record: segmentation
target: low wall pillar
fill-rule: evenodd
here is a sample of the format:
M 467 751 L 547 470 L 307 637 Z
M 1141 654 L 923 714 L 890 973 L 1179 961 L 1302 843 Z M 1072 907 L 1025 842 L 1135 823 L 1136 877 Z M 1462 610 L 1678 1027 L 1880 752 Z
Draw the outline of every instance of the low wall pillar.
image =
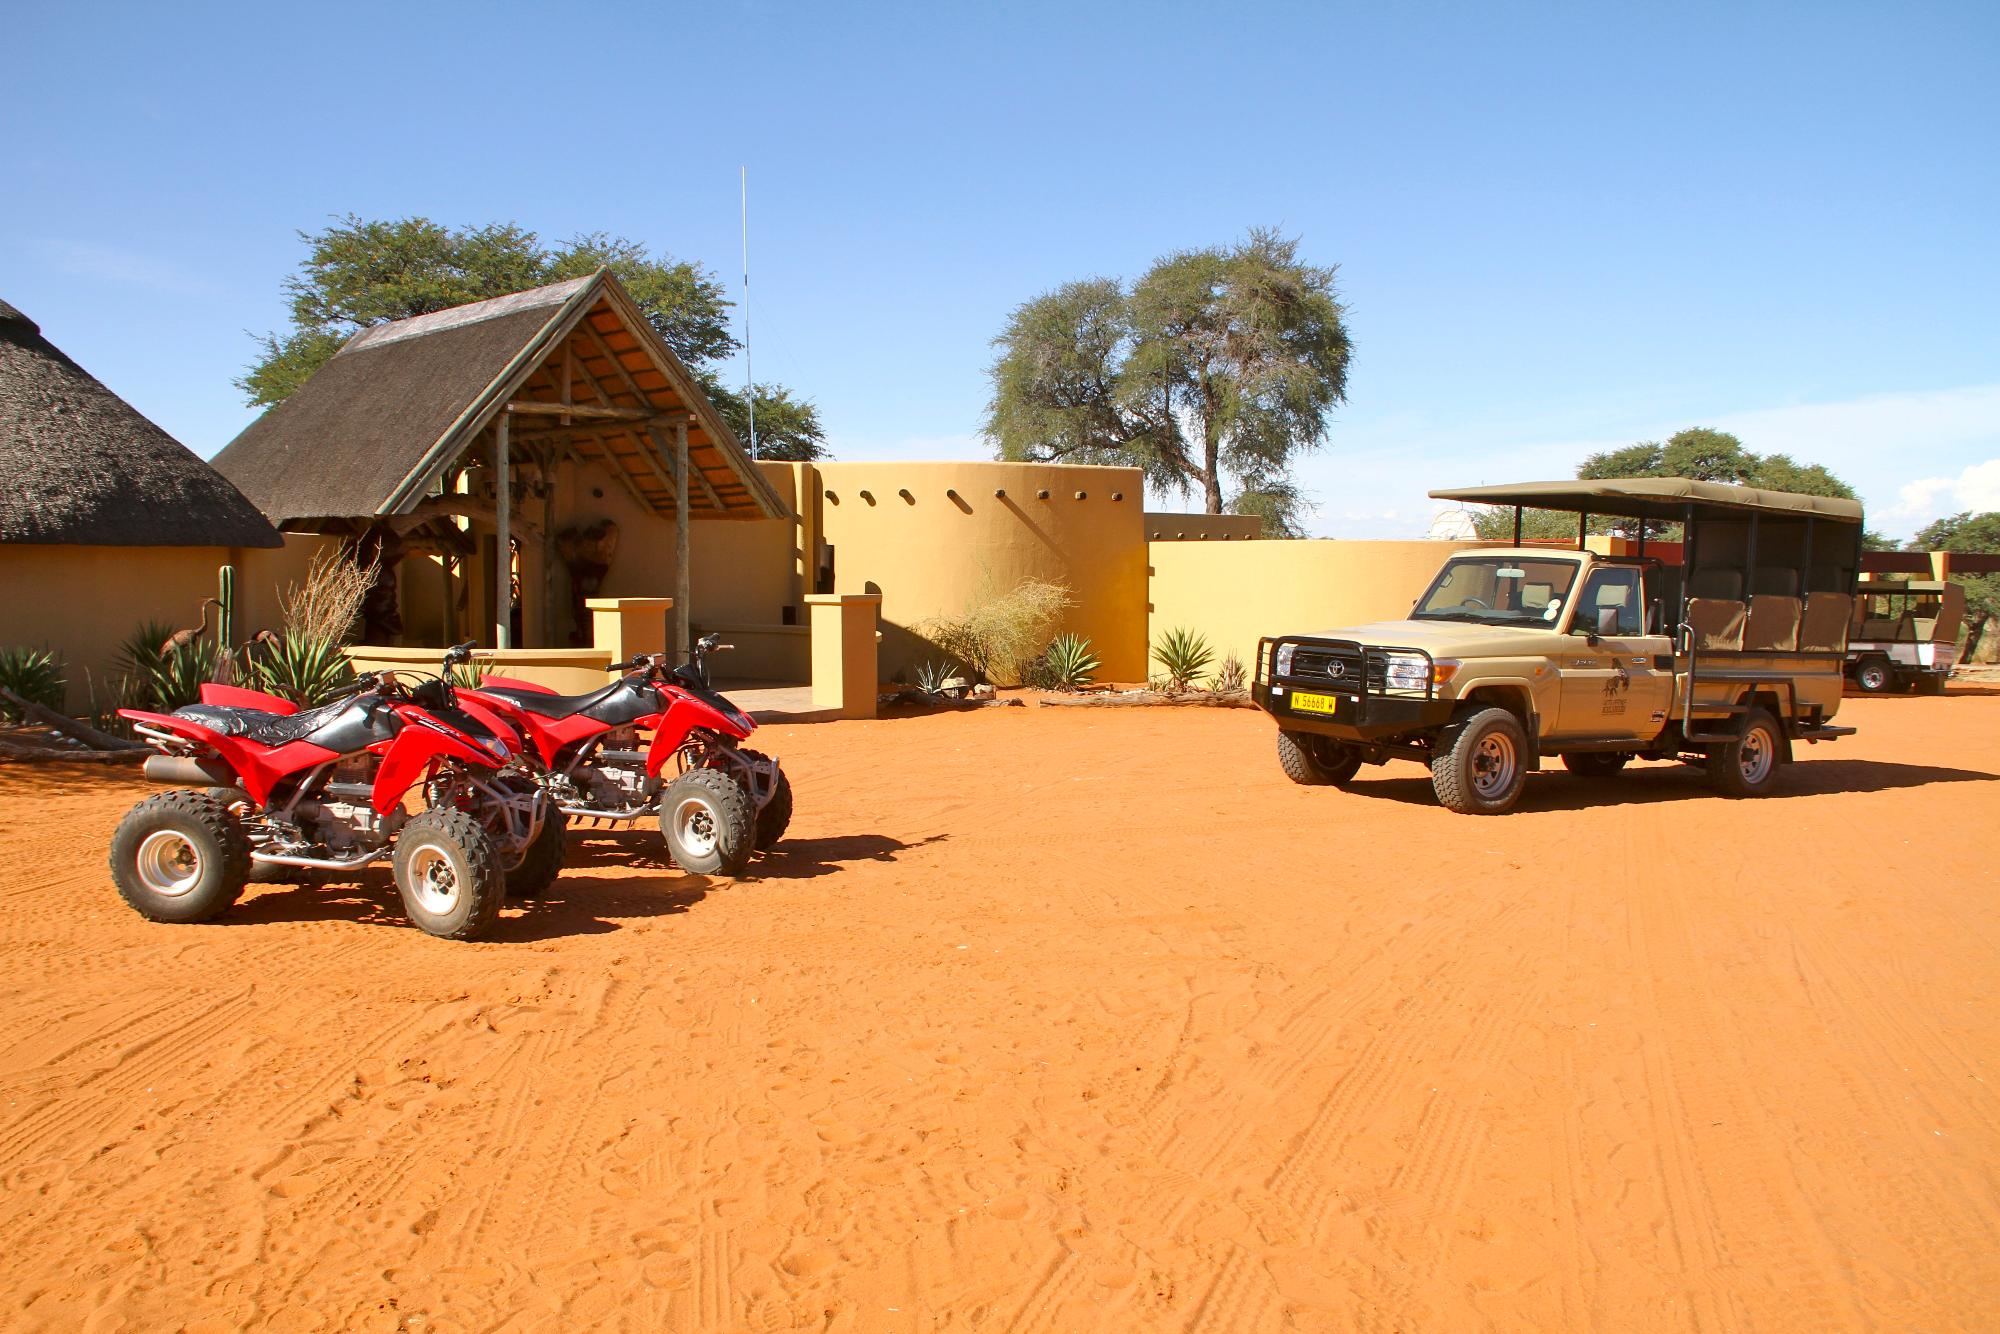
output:
M 667 642 L 667 614 L 673 605 L 673 599 L 661 597 L 607 597 L 585 599 L 591 619 L 592 647 L 610 652 L 612 663 L 628 661 L 636 655 L 665 652 Z
M 877 655 L 877 631 L 881 594 L 807 595 L 811 629 L 812 702 L 815 709 L 838 710 L 842 718 L 875 718 L 878 680 Z

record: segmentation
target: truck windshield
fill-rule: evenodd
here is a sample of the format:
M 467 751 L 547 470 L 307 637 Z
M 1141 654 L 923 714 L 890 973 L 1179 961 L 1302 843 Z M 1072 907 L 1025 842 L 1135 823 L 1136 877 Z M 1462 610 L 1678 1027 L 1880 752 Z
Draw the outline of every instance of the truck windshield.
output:
M 1448 561 L 1412 613 L 1414 619 L 1460 620 L 1495 625 L 1544 624 L 1552 628 L 1560 621 L 1580 564 L 1573 559 L 1508 556 L 1458 556 Z

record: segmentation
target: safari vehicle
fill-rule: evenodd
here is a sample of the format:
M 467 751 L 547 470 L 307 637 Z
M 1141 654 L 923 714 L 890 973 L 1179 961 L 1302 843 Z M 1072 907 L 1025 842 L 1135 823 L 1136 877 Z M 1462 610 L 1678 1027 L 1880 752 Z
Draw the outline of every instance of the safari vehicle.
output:
M 1846 659 L 1848 676 L 1860 691 L 1875 694 L 1914 688 L 1919 694 L 1940 694 L 1957 661 L 1958 639 L 1964 615 L 1965 595 L 1961 585 L 1945 582 L 1870 578 L 1858 584 Z
M 1855 729 L 1835 726 L 1863 530 L 1859 502 L 1668 478 L 1544 482 L 1432 492 L 1437 498 L 1514 508 L 1514 544 L 1451 555 L 1406 619 L 1260 640 L 1253 694 L 1278 723 L 1279 761 L 1297 783 L 1345 785 L 1363 765 L 1409 758 L 1429 765 L 1438 800 L 1455 812 L 1492 815 L 1512 809 L 1541 758 L 1557 755 L 1576 774 L 1609 778 L 1633 758 L 1680 759 L 1702 766 L 1721 792 L 1742 798 L 1771 792 L 1796 743 L 1832 740 Z M 1522 513 L 1527 507 L 1578 514 L 1576 547 L 1522 545 Z M 1631 555 L 1594 554 L 1584 541 L 1592 515 L 1625 519 L 1636 536 Z M 1666 523 L 1683 528 L 1677 565 L 1647 555 L 1647 540 Z

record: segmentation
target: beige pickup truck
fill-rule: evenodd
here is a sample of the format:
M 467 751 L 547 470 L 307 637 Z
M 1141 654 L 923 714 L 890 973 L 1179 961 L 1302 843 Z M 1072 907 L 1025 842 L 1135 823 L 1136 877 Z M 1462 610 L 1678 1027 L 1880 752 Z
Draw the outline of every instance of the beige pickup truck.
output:
M 1515 541 L 1501 548 L 1464 550 L 1449 557 L 1406 619 L 1260 640 L 1253 697 L 1278 722 L 1279 763 L 1297 783 L 1344 785 L 1366 764 L 1409 758 L 1428 765 L 1439 801 L 1458 813 L 1495 814 L 1512 809 L 1542 757 L 1559 755 L 1573 773 L 1609 778 L 1635 757 L 1683 759 L 1703 766 L 1719 791 L 1739 797 L 1770 793 L 1798 742 L 1829 741 L 1854 731 L 1831 723 L 1839 708 L 1863 523 L 1859 502 L 1669 478 L 1553 482 L 1432 492 L 1435 497 L 1515 509 Z M 1577 546 L 1521 544 L 1521 514 L 1529 508 L 1577 513 Z M 1591 515 L 1614 517 L 1636 538 L 1630 556 L 1597 555 L 1584 543 Z M 1659 542 L 1661 530 L 1676 526 L 1678 540 Z

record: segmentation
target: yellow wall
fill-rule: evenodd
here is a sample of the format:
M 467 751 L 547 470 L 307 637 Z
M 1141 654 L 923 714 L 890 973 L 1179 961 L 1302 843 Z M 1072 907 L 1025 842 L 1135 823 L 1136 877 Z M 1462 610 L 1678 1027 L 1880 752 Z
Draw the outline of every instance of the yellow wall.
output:
M 1167 541 L 1150 543 L 1151 587 L 1150 632 L 1154 642 L 1167 630 L 1185 626 L 1206 636 L 1220 660 L 1232 652 L 1250 670 L 1259 637 L 1288 632 L 1310 632 L 1405 616 L 1450 552 L 1486 544 L 1474 542 L 1421 541 L 1258 540 L 1217 542 Z
M 100 708 L 111 702 L 116 690 L 111 684 L 122 642 L 149 618 L 174 629 L 199 625 L 203 599 L 217 595 L 218 568 L 230 560 L 227 548 L 133 547 L 0 544 L 0 645 L 52 649 L 62 658 L 69 685 L 69 707 L 80 712 L 89 709 L 93 687 Z M 217 624 L 211 607 L 209 625 Z
M 1059 628 L 1089 636 L 1102 663 L 1101 680 L 1141 680 L 1145 669 L 1146 556 L 1141 475 L 1136 469 L 985 462 L 818 464 L 818 530 L 835 551 L 835 593 L 882 593 L 880 671 L 889 678 L 928 655 L 913 628 L 932 616 L 961 612 L 977 600 L 1031 577 L 1068 585 L 1076 602 Z
M 1252 515 L 1212 515 L 1197 513 L 1149 512 L 1144 515 L 1147 538 L 1156 541 L 1181 540 L 1253 540 L 1261 537 L 1263 526 L 1262 518 Z

